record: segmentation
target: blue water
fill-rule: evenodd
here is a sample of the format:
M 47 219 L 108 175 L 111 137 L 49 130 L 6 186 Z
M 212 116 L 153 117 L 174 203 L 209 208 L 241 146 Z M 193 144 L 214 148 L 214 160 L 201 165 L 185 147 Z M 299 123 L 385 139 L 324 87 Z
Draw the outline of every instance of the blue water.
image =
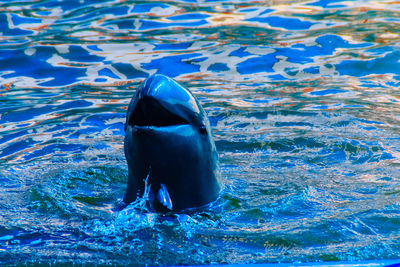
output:
M 317 0 L 237 1 L 80 1 L 30 0 L 32 1 L 0 1 L 0 264 L 97 264 L 142 265 L 348 261 L 393 259 L 400 258 L 400 33 L 400 2 L 380 0 L 338 1 Z M 123 195 L 127 178 L 127 169 L 123 153 L 124 119 L 127 105 L 143 79 L 154 73 L 160 73 L 173 77 L 196 95 L 209 115 L 219 155 L 224 188 L 218 201 L 205 211 L 168 217 L 149 212 L 141 202 L 119 212 L 115 211 L 116 203 Z

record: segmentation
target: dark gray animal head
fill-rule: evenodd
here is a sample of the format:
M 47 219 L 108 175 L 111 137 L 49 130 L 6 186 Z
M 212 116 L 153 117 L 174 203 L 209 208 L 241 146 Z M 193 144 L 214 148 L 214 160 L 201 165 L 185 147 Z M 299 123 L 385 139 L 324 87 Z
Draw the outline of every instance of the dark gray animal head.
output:
M 124 197 L 124 203 L 130 203 L 145 193 L 146 178 L 150 190 L 149 194 L 150 204 L 155 211 L 180 211 L 185 209 L 203 206 L 215 200 L 218 196 L 220 189 L 218 182 L 218 159 L 216 149 L 211 134 L 210 124 L 204 111 L 199 103 L 189 90 L 184 88 L 173 80 L 162 75 L 154 75 L 144 81 L 137 93 L 132 99 L 128 108 L 125 127 L 125 136 L 124 149 L 129 171 L 129 178 L 126 193 Z

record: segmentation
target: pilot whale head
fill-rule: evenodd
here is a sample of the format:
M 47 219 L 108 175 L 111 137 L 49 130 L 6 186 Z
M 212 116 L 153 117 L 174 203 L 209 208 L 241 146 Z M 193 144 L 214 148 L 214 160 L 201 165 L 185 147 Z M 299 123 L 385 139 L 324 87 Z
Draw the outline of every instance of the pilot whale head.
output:
M 125 130 L 124 151 L 128 166 L 129 175 L 127 189 L 123 201 L 128 204 L 144 194 L 145 188 L 149 187 L 149 203 L 152 209 L 159 212 L 170 211 L 181 211 L 185 209 L 203 206 L 217 199 L 220 189 L 218 181 L 218 157 L 211 133 L 210 125 L 206 114 L 198 101 L 189 90 L 183 87 L 173 80 L 162 75 L 153 75 L 144 81 L 137 93 L 132 99 L 129 105 L 126 118 Z

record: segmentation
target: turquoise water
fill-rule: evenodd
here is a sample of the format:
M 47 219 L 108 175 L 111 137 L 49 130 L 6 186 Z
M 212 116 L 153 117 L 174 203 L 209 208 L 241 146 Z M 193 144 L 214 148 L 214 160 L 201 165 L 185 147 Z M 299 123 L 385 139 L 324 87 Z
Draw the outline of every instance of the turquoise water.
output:
M 395 1 L 374 0 L 344 1 L 239 1 L 65 1 L 0 2 L 0 264 L 101 264 L 142 265 L 350 261 L 400 258 L 400 68 L 400 3 Z M 224 187 L 219 200 L 205 211 L 168 217 L 149 212 L 140 202 L 122 211 L 115 211 L 117 201 L 122 198 L 127 178 L 127 169 L 123 153 L 124 117 L 129 100 L 144 79 L 155 72 L 173 77 L 196 95 L 209 115 L 219 155 Z

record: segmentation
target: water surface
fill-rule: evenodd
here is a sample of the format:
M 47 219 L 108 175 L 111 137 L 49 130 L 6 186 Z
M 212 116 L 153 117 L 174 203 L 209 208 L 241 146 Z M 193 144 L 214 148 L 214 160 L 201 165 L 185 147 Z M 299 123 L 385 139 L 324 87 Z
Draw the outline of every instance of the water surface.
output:
M 45 264 L 78 263 L 136 265 L 350 261 L 400 258 L 400 105 L 400 56 L 399 43 L 400 3 L 393 1 L 300 1 L 105 1 L 73 1 L 40 0 L 19 2 L 0 1 L 0 264 Z M 123 153 L 124 121 L 127 105 L 142 81 L 155 72 L 173 77 L 196 95 L 209 115 L 219 155 L 224 188 L 219 200 L 205 211 L 171 217 L 162 216 L 149 212 L 139 203 L 119 212 L 115 211 L 116 203 L 123 195 L 127 178 L 127 169 Z

